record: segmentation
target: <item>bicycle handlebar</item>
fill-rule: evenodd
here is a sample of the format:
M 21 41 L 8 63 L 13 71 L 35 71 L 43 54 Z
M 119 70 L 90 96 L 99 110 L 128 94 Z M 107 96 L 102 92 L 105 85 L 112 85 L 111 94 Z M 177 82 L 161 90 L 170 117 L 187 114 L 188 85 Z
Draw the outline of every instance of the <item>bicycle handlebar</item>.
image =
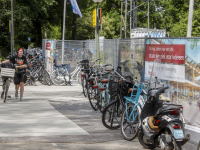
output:
M 122 76 L 121 76 L 115 69 L 114 72 L 124 80 L 127 80 Z

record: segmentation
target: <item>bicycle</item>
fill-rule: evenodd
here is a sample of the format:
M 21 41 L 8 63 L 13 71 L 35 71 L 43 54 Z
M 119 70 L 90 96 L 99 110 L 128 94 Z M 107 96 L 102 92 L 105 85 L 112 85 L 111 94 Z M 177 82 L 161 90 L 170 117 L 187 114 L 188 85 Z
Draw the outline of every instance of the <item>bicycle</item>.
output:
M 114 69 L 114 71 L 117 75 L 112 76 L 113 80 L 110 80 L 109 84 L 109 88 L 110 94 L 111 95 L 110 102 L 105 108 L 102 114 L 102 122 L 104 126 L 110 129 L 114 130 L 119 128 L 121 124 L 121 116 L 124 106 L 125 108 L 125 103 L 124 96 L 128 96 L 128 90 L 130 89 L 128 88 L 133 86 L 134 82 L 129 82 L 116 71 Z
M 70 65 L 68 64 L 57 65 L 57 62 L 55 58 L 54 60 L 54 66 L 57 68 L 52 72 L 51 77 L 51 79 L 54 85 L 70 85 L 71 87 L 70 75 L 67 69 L 66 68 L 67 65 Z M 62 67 L 64 68 L 61 68 Z
M 11 63 L 7 63 L 9 64 L 3 64 L 0 69 L 1 69 L 1 74 L 3 82 L 3 92 L 1 94 L 1 99 L 4 99 L 4 103 L 6 103 L 7 99 L 8 96 L 7 96 L 11 80 L 12 77 L 13 79 L 15 72 L 14 65 Z M 7 68 L 4 68 L 5 67 Z
M 133 88 L 129 89 L 129 92 L 131 92 L 131 96 L 129 97 L 124 97 L 126 100 L 125 107 L 122 113 L 121 120 L 121 131 L 124 139 L 128 140 L 129 141 L 135 139 L 139 130 L 138 129 L 139 126 L 138 125 L 140 118 L 138 107 L 139 107 L 142 109 L 146 101 L 147 97 L 146 97 L 148 90 L 148 88 L 144 89 L 145 88 L 145 84 L 144 83 L 134 84 Z
M 49 85 L 50 87 L 51 83 L 51 79 L 49 74 L 45 69 L 44 62 L 43 64 L 43 59 L 39 59 L 39 57 L 37 54 L 36 56 L 30 59 L 28 63 L 28 67 L 26 73 L 27 79 L 27 83 L 26 81 L 25 85 L 32 85 L 30 84 L 35 83 L 35 82 L 37 78 L 39 82 L 40 81 L 42 84 Z

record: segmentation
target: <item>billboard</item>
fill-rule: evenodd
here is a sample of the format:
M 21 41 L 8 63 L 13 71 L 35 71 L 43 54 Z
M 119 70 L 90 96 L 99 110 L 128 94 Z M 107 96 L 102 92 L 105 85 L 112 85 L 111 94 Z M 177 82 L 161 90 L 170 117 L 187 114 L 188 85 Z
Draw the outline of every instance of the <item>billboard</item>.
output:
M 185 64 L 185 45 L 183 44 L 146 44 L 146 54 L 145 61 L 149 61 L 153 62 L 156 59 L 161 59 L 161 62 L 166 63 L 183 64 Z

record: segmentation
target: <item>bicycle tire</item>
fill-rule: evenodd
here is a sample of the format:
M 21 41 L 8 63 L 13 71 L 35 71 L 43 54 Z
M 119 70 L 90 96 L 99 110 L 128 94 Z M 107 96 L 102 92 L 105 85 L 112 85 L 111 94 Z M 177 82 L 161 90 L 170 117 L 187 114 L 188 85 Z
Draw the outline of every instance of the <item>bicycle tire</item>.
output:
M 105 91 L 105 95 L 104 99 L 105 97 L 104 106 L 102 106 L 102 95 L 100 101 L 99 99 L 99 104 L 98 104 L 100 112 L 102 113 L 105 108 L 107 104 L 106 100 L 107 102 L 107 93 Z
M 87 83 L 87 78 L 85 76 L 82 83 L 83 91 L 83 93 L 85 97 L 88 97 L 87 86 L 88 86 Z
M 88 90 L 88 97 L 91 107 L 96 111 L 97 111 L 99 106 L 98 105 L 98 101 L 97 96 L 96 89 L 93 88 L 93 85 L 89 85 L 88 88 L 87 92 Z
M 123 108 L 121 107 L 123 107 L 120 103 L 119 95 L 117 93 L 115 94 L 111 97 L 111 102 L 107 105 L 102 114 L 102 122 L 105 127 L 109 129 L 114 130 L 120 128 L 121 122 L 121 116 Z
M 50 86 L 51 84 L 51 79 L 49 73 L 45 70 L 44 69 L 43 76 L 43 77 L 45 84 Z
M 62 74 L 60 72 L 62 72 L 62 70 L 59 69 L 59 70 L 54 70 L 51 75 L 51 80 L 54 85 L 63 85 L 64 84 L 64 78 L 62 77 Z M 62 79 L 63 78 L 63 79 Z
M 5 84 L 5 88 L 4 86 L 5 90 L 4 94 L 5 92 L 4 99 L 4 103 L 6 103 L 7 99 L 7 95 L 9 87 L 9 83 L 10 85 L 9 80 L 10 79 L 7 79 Z
M 84 82 L 85 78 L 86 77 L 81 77 L 81 84 L 82 86 L 83 94 L 86 98 L 85 93 L 85 89 L 83 88 L 85 88 L 84 84 L 85 80 Z
M 133 103 L 129 103 L 131 104 L 128 104 L 127 108 L 127 112 L 130 113 L 133 111 L 137 118 L 133 121 L 135 122 L 130 122 L 134 120 L 132 120 L 128 122 L 127 120 L 126 107 L 124 109 L 122 113 L 121 120 L 121 132 L 124 139 L 128 141 L 134 140 L 137 136 L 139 130 L 138 126 L 139 120 L 139 116 L 138 112 L 139 112 L 137 107 L 135 107 L 135 110 L 134 107 L 135 105 Z M 132 115 L 131 118 L 129 119 L 132 119 Z M 128 116 L 130 115 L 129 113 Z M 129 125 L 127 126 L 124 125 Z
M 43 74 L 43 70 L 41 70 L 38 74 L 38 81 L 44 85 L 45 85 Z

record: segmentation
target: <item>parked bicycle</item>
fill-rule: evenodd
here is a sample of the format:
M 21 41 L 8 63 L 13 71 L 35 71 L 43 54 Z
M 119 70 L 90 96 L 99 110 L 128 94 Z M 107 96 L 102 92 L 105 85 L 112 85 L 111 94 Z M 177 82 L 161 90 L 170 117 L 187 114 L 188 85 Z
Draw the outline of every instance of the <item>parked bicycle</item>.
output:
M 13 64 L 12 63 L 8 63 L 6 64 L 2 64 L 0 70 L 1 68 L 1 75 L 3 82 L 3 90 L 1 94 L 1 99 L 5 100 L 4 101 L 4 103 L 6 103 L 8 95 L 9 85 L 10 87 L 11 78 L 13 78 L 15 74 L 15 68 Z
M 54 63 L 55 69 L 52 73 L 51 75 L 51 79 L 54 85 L 70 85 L 71 87 L 70 74 L 67 69 L 66 66 L 70 64 L 65 64 L 59 65 L 58 66 L 57 61 L 58 60 L 54 59 Z

